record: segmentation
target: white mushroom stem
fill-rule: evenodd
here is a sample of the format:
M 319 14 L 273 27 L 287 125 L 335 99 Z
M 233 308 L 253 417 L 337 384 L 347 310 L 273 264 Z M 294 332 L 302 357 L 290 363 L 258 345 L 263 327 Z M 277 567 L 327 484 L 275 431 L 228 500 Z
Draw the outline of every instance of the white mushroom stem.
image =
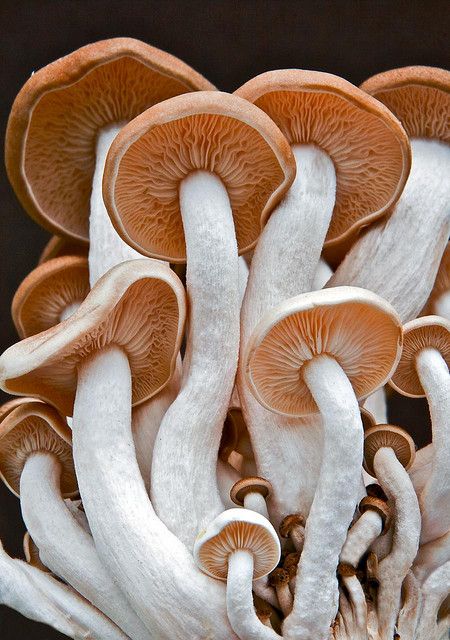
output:
M 415 319 L 425 304 L 432 290 L 443 252 L 447 244 L 450 230 L 450 146 L 435 140 L 411 139 L 412 169 L 404 190 L 389 219 L 371 227 L 353 246 L 326 286 L 351 285 L 368 289 L 384 297 L 398 312 L 403 322 Z
M 250 492 L 245 495 L 244 500 L 244 507 L 251 510 L 255 511 L 259 513 L 268 519 L 269 519 L 267 508 L 266 500 L 260 493 L 256 492 Z
M 418 501 L 407 472 L 397 458 L 393 450 L 387 447 L 382 447 L 376 453 L 374 459 L 374 467 L 377 478 L 384 491 L 394 506 L 394 529 L 392 547 L 390 552 L 384 559 L 379 562 L 379 586 L 377 604 L 380 640 L 392 640 L 395 625 L 400 606 L 401 590 L 403 581 L 411 567 L 418 550 L 421 522 Z
M 447 562 L 432 573 L 424 583 L 421 590 L 422 594 L 422 606 L 415 637 L 416 640 L 428 640 L 437 636 L 437 617 L 440 606 L 450 592 L 450 562 Z
M 252 589 L 255 594 L 256 595 L 270 604 L 272 607 L 279 608 L 278 598 L 277 597 L 274 589 L 270 585 L 267 576 L 262 578 L 254 580 L 252 585 Z
M 301 525 L 294 525 L 291 530 L 289 536 L 294 546 L 295 550 L 299 553 L 301 553 L 303 549 L 305 536 L 305 528 Z
M 426 580 L 429 575 L 442 565 L 450 561 L 450 529 L 446 534 L 421 546 L 415 559 L 413 569 L 414 574 L 421 585 Z
M 388 420 L 387 405 L 385 388 L 382 387 L 368 397 L 364 402 L 363 406 L 373 415 L 375 419 L 377 424 L 387 424 Z
M 367 640 L 367 607 L 364 592 L 360 583 L 356 575 L 351 576 L 346 576 L 341 579 L 347 590 L 353 612 L 355 632 L 354 636 L 355 640 Z
M 252 262 L 241 314 L 241 352 L 244 353 L 253 330 L 266 312 L 286 299 L 312 290 L 314 278 L 335 202 L 336 180 L 334 165 L 329 156 L 317 147 L 295 145 L 292 149 L 297 165 L 297 175 L 286 197 L 272 213 L 259 239 Z M 259 475 L 268 479 L 274 489 L 268 504 L 272 522 L 277 526 L 282 518 L 289 513 L 300 512 L 306 517 L 312 502 L 320 469 L 322 450 L 322 432 L 320 416 L 303 420 L 278 416 L 263 408 L 252 395 L 245 382 L 244 364 L 241 358 L 238 377 L 238 387 L 244 415 L 250 434 Z M 297 469 L 296 482 L 292 482 L 292 469 Z
M 62 311 L 60 315 L 60 322 L 61 322 L 67 319 L 75 313 L 78 309 L 81 303 L 81 301 L 79 302 L 75 302 L 66 306 Z
M 20 487 L 22 514 L 29 533 L 38 547 L 42 561 L 55 574 L 62 578 L 124 630 L 132 639 L 141 640 L 148 638 L 148 632 L 106 570 L 99 558 L 91 536 L 79 525 L 68 510 L 61 495 L 60 482 L 62 467 L 55 454 L 40 452 L 31 455 L 27 458 L 21 476 Z
M 228 561 L 228 571 L 226 597 L 228 618 L 234 631 L 241 640 L 280 640 L 280 636 L 272 629 L 263 624 L 257 616 L 253 605 L 252 586 L 254 563 L 252 552 L 244 550 L 237 550 L 230 554 Z
M 105 162 L 108 151 L 113 141 L 126 122 L 119 122 L 105 127 L 98 132 L 96 147 L 96 164 L 93 179 L 90 203 L 89 236 L 90 240 L 89 255 L 89 275 L 91 288 L 99 278 L 117 264 L 124 261 L 136 258 L 142 258 L 142 255 L 127 245 L 116 232 L 110 220 L 103 201 L 102 190 L 102 182 Z
M 414 638 L 414 634 L 420 610 L 421 598 L 421 594 L 419 584 L 413 573 L 409 571 L 405 579 L 403 585 L 403 604 L 398 617 L 398 623 L 397 627 L 400 638 Z
M 450 511 L 449 507 L 450 495 L 450 375 L 446 362 L 438 350 L 433 348 L 427 348 L 420 351 L 416 357 L 416 369 L 427 398 L 431 417 L 433 449 L 434 453 L 431 473 L 419 498 L 422 520 L 421 544 L 443 536 L 450 528 Z
M 227 621 L 224 585 L 201 573 L 194 564 L 193 558 L 186 548 L 157 517 L 148 498 L 136 459 L 131 429 L 131 374 L 127 357 L 119 347 L 111 347 L 93 354 L 79 366 L 74 412 L 73 447 L 78 481 L 83 502 L 98 552 L 114 580 L 118 582 L 136 612 L 154 637 L 169 640 L 204 639 L 208 634 L 216 640 L 232 640 L 234 635 Z
M 381 534 L 383 527 L 382 518 L 376 511 L 369 509 L 362 514 L 351 528 L 348 533 L 340 554 L 340 562 L 356 567 L 364 554 L 365 554 L 371 545 Z
M 450 290 L 442 294 L 435 302 L 434 311 L 435 315 L 438 315 L 447 319 L 450 320 Z
M 231 500 L 230 493 L 232 487 L 241 477 L 239 473 L 230 464 L 219 459 L 217 462 L 217 483 L 222 502 L 227 509 L 236 507 L 235 503 Z
M 180 183 L 180 205 L 185 235 L 187 258 L 187 289 L 190 307 L 189 325 L 181 391 L 167 412 L 161 424 L 155 445 L 152 469 L 151 495 L 157 514 L 175 535 L 191 549 L 199 531 L 207 526 L 223 509 L 217 485 L 216 466 L 221 435 L 233 387 L 237 365 L 240 332 L 239 321 L 239 299 L 237 243 L 229 198 L 225 187 L 216 175 L 199 170 L 189 175 Z
M 322 415 L 324 431 L 323 459 L 318 484 L 305 529 L 305 541 L 298 567 L 293 610 L 285 622 L 283 629 L 285 638 L 299 640 L 321 640 L 327 638 L 329 628 L 336 614 L 338 603 L 338 589 L 336 573 L 340 553 L 357 504 L 363 452 L 363 430 L 358 403 L 349 380 L 336 360 L 327 356 L 318 356 L 304 365 L 302 371 L 303 377 Z
M 293 596 L 289 587 L 289 581 L 285 581 L 277 584 L 275 588 L 279 605 L 284 616 L 289 615 L 292 609 L 293 603 Z

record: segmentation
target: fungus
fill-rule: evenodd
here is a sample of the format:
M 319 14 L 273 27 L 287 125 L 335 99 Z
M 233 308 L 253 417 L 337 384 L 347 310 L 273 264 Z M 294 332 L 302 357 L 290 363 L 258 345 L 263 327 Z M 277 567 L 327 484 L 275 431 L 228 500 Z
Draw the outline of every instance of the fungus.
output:
M 297 552 L 301 553 L 304 544 L 305 520 L 300 513 L 285 515 L 279 526 L 279 530 L 281 537 L 286 539 L 290 538 Z
M 271 486 L 269 482 L 263 478 L 257 477 L 250 477 L 238 480 L 233 486 L 230 491 L 230 495 L 231 499 L 234 503 L 247 509 L 253 510 L 268 518 L 266 500 L 271 492 Z
M 293 597 L 289 587 L 290 575 L 288 571 L 283 568 L 276 568 L 269 574 L 269 584 L 275 589 L 279 605 L 284 616 L 287 616 L 291 612 L 293 603 Z

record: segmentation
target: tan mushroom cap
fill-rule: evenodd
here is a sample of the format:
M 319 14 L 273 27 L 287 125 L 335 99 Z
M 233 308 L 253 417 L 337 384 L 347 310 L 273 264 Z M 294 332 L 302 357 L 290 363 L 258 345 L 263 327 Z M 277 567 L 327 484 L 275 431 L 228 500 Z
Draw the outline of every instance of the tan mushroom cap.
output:
M 23 543 L 23 548 L 25 557 L 27 562 L 31 565 L 41 570 L 47 572 L 51 572 L 43 563 L 40 558 L 39 550 L 37 546 L 31 537 L 28 531 L 24 534 Z
M 373 465 L 375 455 L 379 449 L 385 447 L 392 448 L 398 460 L 406 469 L 410 468 L 414 461 L 415 455 L 415 445 L 413 440 L 409 434 L 403 429 L 397 426 L 386 424 L 382 424 L 369 428 L 364 435 L 364 468 L 371 476 L 376 477 Z
M 290 536 L 292 530 L 297 527 L 304 527 L 305 523 L 304 517 L 299 513 L 293 513 L 295 514 L 290 514 L 284 517 L 279 526 L 280 537 L 287 538 Z
M 432 291 L 425 307 L 423 310 L 421 315 L 431 315 L 435 313 L 435 307 L 436 303 L 443 294 L 450 293 L 450 243 L 448 243 L 442 257 L 438 271 Z
M 226 580 L 228 572 L 228 556 L 236 550 L 246 550 L 253 554 L 254 560 L 254 580 L 264 576 L 271 572 L 279 563 L 281 550 L 278 537 L 271 523 L 259 513 L 246 509 L 233 508 L 223 512 L 213 520 L 207 528 L 198 535 L 194 545 L 194 557 L 197 564 L 202 571 L 217 579 Z
M 78 493 L 77 483 L 72 455 L 71 432 L 64 419 L 54 408 L 41 402 L 30 401 L 17 407 L 6 416 L 0 423 L 0 476 L 7 486 L 16 496 L 20 496 L 20 477 L 27 458 L 34 453 L 41 452 L 47 452 L 56 456 L 62 465 L 61 482 L 61 491 L 64 497 L 71 497 Z
M 268 71 L 252 79 L 237 90 L 236 94 L 252 102 L 265 111 L 279 127 L 291 144 L 313 144 L 324 150 L 332 159 L 336 172 L 336 202 L 326 239 L 325 246 L 341 243 L 348 237 L 353 237 L 357 230 L 383 215 L 399 198 L 408 177 L 411 161 L 408 139 L 400 123 L 384 106 L 347 81 L 332 74 L 294 69 Z
M 88 257 L 88 246 L 85 244 L 81 244 L 66 238 L 54 235 L 48 242 L 43 249 L 38 262 L 39 265 L 49 260 L 63 256 L 73 255 L 74 256 L 81 256 Z
M 416 359 L 421 350 L 428 348 L 433 348 L 439 351 L 446 363 L 450 368 L 450 321 L 438 316 L 423 316 L 406 323 L 403 328 L 403 335 L 404 343 L 401 358 L 390 382 L 391 386 L 403 395 L 411 397 L 424 397 L 425 393 L 419 379 L 416 368 Z
M 214 88 L 208 81 L 183 62 L 167 53 L 132 38 L 113 38 L 84 46 L 34 73 L 25 84 L 16 98 L 10 114 L 6 135 L 6 165 L 9 178 L 18 198 L 31 217 L 44 227 L 59 235 L 67 235 L 79 241 L 87 241 L 89 206 L 95 161 L 95 142 L 99 130 L 110 124 L 130 120 L 150 106 L 175 95 L 192 91 Z
M 236 504 L 240 506 L 244 506 L 244 497 L 250 493 L 258 493 L 265 499 L 269 496 L 272 491 L 272 486 L 269 481 L 261 477 L 247 477 L 239 480 L 234 484 L 230 491 L 230 499 Z
M 302 375 L 302 368 L 304 364 L 322 355 L 335 358 L 350 380 L 357 398 L 362 399 L 387 382 L 397 363 L 401 353 L 402 333 L 401 320 L 390 304 L 370 291 L 354 287 L 337 287 L 308 293 L 287 300 L 273 309 L 264 316 L 252 334 L 245 358 L 246 378 L 252 392 L 258 401 L 266 408 L 282 415 L 299 416 L 317 413 L 318 409 Z
M 124 127 L 112 144 L 106 160 L 103 182 L 103 197 L 113 224 L 124 241 L 145 255 L 181 263 L 187 259 L 179 200 L 179 186 L 181 181 L 192 172 L 203 170 L 216 174 L 226 187 L 232 208 L 239 252 L 243 253 L 253 247 L 270 212 L 290 186 L 295 176 L 295 164 L 289 145 L 279 130 L 266 114 L 248 102 L 236 96 L 220 92 L 205 91 L 175 97 L 152 107 Z
M 41 402 L 38 400 L 33 398 L 27 397 L 18 397 L 10 400 L 0 406 L 0 422 L 10 413 L 17 407 L 24 404 L 31 402 Z
M 448 116 L 450 108 L 450 72 L 444 69 L 422 66 L 411 66 L 391 70 L 378 74 L 368 79 L 361 85 L 361 89 L 370 94 L 383 103 L 397 116 L 410 137 L 431 138 L 438 139 L 444 142 L 450 143 L 450 124 Z
M 376 421 L 375 418 L 372 413 L 365 408 L 361 406 L 360 409 L 361 418 L 364 431 L 365 431 L 371 427 L 376 425 Z
M 66 416 L 72 415 L 77 382 L 77 369 L 80 361 L 96 351 L 115 344 L 127 353 L 132 375 L 132 404 L 138 404 L 155 394 L 167 384 L 174 372 L 176 357 L 180 347 L 185 317 L 185 293 L 181 282 L 167 265 L 144 259 L 124 262 L 113 268 L 99 280 L 77 311 L 62 323 L 12 346 L 0 358 L 0 385 L 5 391 L 19 395 L 30 395 L 44 399 L 54 405 Z
M 30 337 L 59 323 L 61 314 L 69 305 L 82 302 L 89 292 L 89 270 L 87 258 L 79 256 L 64 256 L 44 262 L 31 272 L 22 282 L 14 295 L 11 312 L 14 323 L 20 338 Z

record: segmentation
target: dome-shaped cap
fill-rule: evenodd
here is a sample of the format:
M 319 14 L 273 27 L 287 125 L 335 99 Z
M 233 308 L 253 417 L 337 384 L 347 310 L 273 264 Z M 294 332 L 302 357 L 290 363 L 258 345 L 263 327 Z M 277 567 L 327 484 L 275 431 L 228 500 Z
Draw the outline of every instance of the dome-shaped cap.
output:
M 368 79 L 361 85 L 361 89 L 370 94 L 387 106 L 402 123 L 407 133 L 411 137 L 439 139 L 444 142 L 450 143 L 450 122 L 448 116 L 450 109 L 450 72 L 444 69 L 422 66 L 411 66 L 391 70 L 378 74 Z
M 47 572 L 51 571 L 43 563 L 40 557 L 39 550 L 37 546 L 31 537 L 28 531 L 24 534 L 23 543 L 23 548 L 25 557 L 27 562 L 31 565 L 41 570 Z
M 230 499 L 236 504 L 240 506 L 244 506 L 244 497 L 250 493 L 258 493 L 265 498 L 269 496 L 272 490 L 272 486 L 269 481 L 261 477 L 247 477 L 239 480 L 234 484 L 230 491 Z
M 34 335 L 54 326 L 60 322 L 62 312 L 71 305 L 82 302 L 86 297 L 89 291 L 89 270 L 87 258 L 79 256 L 64 256 L 44 262 L 36 268 L 22 281 L 13 298 L 11 313 L 18 334 L 22 338 Z
M 295 513 L 293 514 L 289 514 L 283 518 L 279 526 L 279 530 L 281 537 L 286 538 L 290 536 L 292 530 L 296 527 L 300 526 L 304 527 L 305 523 L 304 517 L 299 513 Z
M 360 501 L 359 506 L 359 510 L 361 514 L 369 510 L 375 511 L 380 517 L 382 521 L 383 527 L 382 534 L 386 533 L 390 526 L 391 522 L 391 510 L 386 500 L 373 496 L 367 495 Z
M 409 469 L 413 463 L 415 456 L 415 447 L 414 442 L 410 435 L 404 430 L 397 426 L 385 424 L 381 424 L 370 428 L 364 432 L 364 468 L 371 476 L 376 477 L 373 465 L 375 455 L 380 448 L 387 447 L 393 449 L 396 456 L 405 469 Z
M 98 132 L 107 125 L 130 120 L 155 103 L 181 93 L 214 88 L 208 81 L 183 62 L 167 53 L 132 38 L 114 38 L 87 45 L 39 70 L 30 77 L 17 96 L 10 114 L 6 135 L 6 165 L 9 178 L 17 196 L 26 210 L 38 223 L 59 235 L 68 235 L 80 241 L 88 239 L 89 206 L 95 162 L 95 143 Z
M 424 316 L 406 323 L 403 328 L 404 344 L 400 360 L 390 382 L 391 386 L 403 395 L 411 397 L 424 397 L 425 393 L 419 379 L 416 369 L 416 359 L 421 350 L 428 348 L 433 348 L 439 351 L 446 363 L 450 368 L 450 321 L 438 316 Z
M 39 265 L 49 260 L 63 256 L 79 256 L 88 257 L 88 245 L 75 242 L 71 239 L 54 235 L 47 243 L 41 253 L 38 263 Z
M 197 537 L 194 547 L 194 557 L 197 564 L 202 571 L 217 579 L 226 580 L 228 572 L 228 556 L 236 550 L 246 550 L 252 553 L 254 557 L 254 580 L 269 574 L 279 563 L 281 551 L 278 537 L 270 522 L 260 514 L 250 510 L 237 508 L 227 510 L 222 513 L 203 531 Z
M 77 384 L 77 369 L 79 362 L 95 351 L 113 344 L 123 349 L 127 353 L 132 375 L 132 402 L 137 404 L 149 398 L 165 386 L 172 376 L 182 337 L 185 315 L 185 293 L 181 283 L 172 270 L 164 264 L 146 259 L 123 262 L 113 268 L 98 281 L 78 310 L 70 317 L 59 325 L 10 347 L 0 358 L 0 384 L 4 390 L 15 394 L 30 395 L 44 399 L 58 408 L 65 416 L 71 416 Z
M 341 242 L 346 238 L 354 235 L 357 230 L 383 215 L 399 198 L 409 173 L 411 161 L 408 139 L 400 123 L 384 106 L 347 81 L 332 74 L 294 69 L 268 71 L 252 79 L 237 90 L 236 94 L 250 101 L 265 111 L 279 127 L 291 144 L 311 144 L 323 149 L 332 159 L 336 172 L 336 201 L 326 240 L 326 246 Z
M 390 377 L 400 357 L 402 338 L 401 320 L 390 304 L 370 291 L 354 287 L 336 287 L 308 293 L 287 300 L 273 309 L 264 316 L 252 334 L 245 359 L 247 381 L 254 396 L 266 408 L 282 415 L 301 416 L 316 413 L 318 409 L 302 375 L 302 366 L 318 356 L 325 355 L 335 358 L 348 377 L 358 399 L 365 397 L 384 384 Z
M 0 423 L 0 476 L 8 487 L 18 497 L 20 493 L 20 477 L 27 458 L 32 454 L 38 452 L 49 452 L 57 457 L 62 466 L 61 483 L 61 493 L 66 497 L 76 495 L 78 491 L 76 478 L 72 455 L 71 432 L 64 419 L 54 408 L 41 402 L 30 401 L 13 409 Z
M 436 313 L 436 303 L 439 299 L 439 298 L 445 294 L 450 295 L 450 243 L 448 243 L 442 257 L 436 278 L 434 283 L 433 288 L 426 305 L 421 315 L 432 315 Z
M 227 190 L 233 214 L 239 252 L 244 252 L 253 247 L 270 212 L 287 190 L 295 177 L 295 164 L 289 145 L 277 127 L 265 113 L 239 97 L 215 91 L 188 94 L 170 99 L 147 110 L 123 128 L 112 144 L 107 157 L 103 181 L 103 197 L 113 224 L 122 239 L 143 254 L 177 263 L 186 259 L 184 235 L 179 203 L 179 186 L 181 181 L 192 172 L 203 170 L 213 173 L 221 179 Z

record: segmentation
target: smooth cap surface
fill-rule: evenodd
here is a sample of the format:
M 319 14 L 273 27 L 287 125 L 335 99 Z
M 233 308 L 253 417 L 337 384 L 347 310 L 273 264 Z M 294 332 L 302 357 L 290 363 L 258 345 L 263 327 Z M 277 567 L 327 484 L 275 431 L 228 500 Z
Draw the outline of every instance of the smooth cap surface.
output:
M 240 506 L 244 506 L 244 497 L 250 493 L 257 493 L 266 499 L 270 494 L 272 490 L 272 486 L 269 481 L 261 477 L 247 477 L 239 480 L 234 484 L 230 491 L 230 499 L 236 504 Z
M 375 471 L 373 466 L 375 455 L 379 449 L 385 447 L 393 449 L 394 453 L 401 464 L 408 470 L 413 463 L 415 456 L 415 445 L 413 440 L 409 434 L 403 429 L 397 426 L 384 424 L 371 427 L 365 431 L 364 438 L 364 468 L 371 476 L 376 477 Z

